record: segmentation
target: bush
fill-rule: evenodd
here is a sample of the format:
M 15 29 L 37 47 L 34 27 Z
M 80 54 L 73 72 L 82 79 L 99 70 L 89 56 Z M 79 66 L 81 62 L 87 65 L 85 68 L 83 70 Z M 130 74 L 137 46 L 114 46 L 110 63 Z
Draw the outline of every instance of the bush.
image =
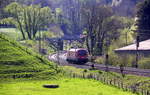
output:
M 122 61 L 121 57 L 120 57 L 116 54 L 115 53 L 111 53 L 110 55 L 109 53 L 109 64 L 117 66 L 121 64 L 122 64 Z
M 150 58 L 142 58 L 139 62 L 139 67 L 145 69 L 150 69 Z
M 26 46 L 31 47 L 33 47 L 35 44 L 36 46 L 35 41 L 31 40 L 26 40 L 25 42 Z
M 105 58 L 104 57 L 100 57 L 96 59 L 95 62 L 100 64 L 104 64 L 105 62 Z
M 115 53 L 111 53 L 110 55 L 109 53 L 108 61 L 110 65 L 114 65 L 114 66 L 122 64 L 121 62 L 121 58 L 116 54 Z M 104 56 L 98 58 L 94 61 L 97 63 L 101 64 L 105 64 L 106 59 L 105 58 Z
M 132 63 L 135 62 L 135 57 L 131 55 L 118 55 L 113 52 L 109 54 L 109 56 L 108 61 L 110 65 L 119 66 L 122 64 L 125 66 L 132 66 Z M 101 64 L 105 64 L 105 57 L 101 57 L 97 58 L 95 62 Z

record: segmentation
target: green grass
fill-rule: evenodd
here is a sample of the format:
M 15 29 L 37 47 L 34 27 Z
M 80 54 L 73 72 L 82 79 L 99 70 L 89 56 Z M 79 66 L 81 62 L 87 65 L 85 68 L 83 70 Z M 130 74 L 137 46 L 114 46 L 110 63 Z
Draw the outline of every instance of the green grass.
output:
M 0 32 L 4 33 L 5 34 L 15 40 L 23 39 L 22 38 L 21 33 L 18 29 L 14 28 L 0 28 Z
M 38 81 L 39 80 L 33 81 L 35 80 L 29 81 L 20 81 L 14 82 L 16 81 L 10 82 L 4 82 L 0 84 L 0 95 L 136 95 L 129 92 L 125 92 L 120 89 L 115 88 L 110 86 L 105 85 L 99 82 L 94 80 L 76 79 L 62 79 L 58 80 L 54 80 Z M 45 84 L 58 84 L 59 86 L 59 88 L 54 89 L 46 88 L 41 87 Z
M 22 35 L 19 29 L 15 28 L 0 28 L 0 33 L 6 34 L 8 36 L 15 40 L 21 40 L 22 39 Z M 48 37 L 56 37 L 56 36 L 53 32 L 42 30 L 41 31 L 42 35 Z M 39 35 L 39 34 L 37 31 L 36 37 L 40 36 Z M 25 32 L 26 36 L 27 38 L 27 35 Z
M 54 69 L 54 65 L 53 67 L 52 62 L 50 62 L 47 60 L 43 58 L 39 55 L 35 53 L 31 50 L 29 50 L 21 45 L 15 41 L 11 39 L 10 39 L 3 34 L 0 34 L 0 78 L 11 78 L 11 77 L 15 78 L 26 77 L 31 77 L 37 74 L 38 76 L 37 72 L 42 72 L 46 70 L 56 71 Z

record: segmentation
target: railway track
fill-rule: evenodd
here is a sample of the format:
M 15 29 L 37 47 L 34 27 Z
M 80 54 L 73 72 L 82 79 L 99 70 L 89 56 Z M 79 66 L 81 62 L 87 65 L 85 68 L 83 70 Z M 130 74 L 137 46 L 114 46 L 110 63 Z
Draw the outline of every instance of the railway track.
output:
M 66 60 L 66 54 L 64 52 L 60 52 L 59 55 L 59 62 L 58 61 L 57 57 L 58 59 L 58 54 L 55 54 L 49 55 L 48 59 L 57 63 L 59 63 L 58 65 L 65 66 L 72 66 L 77 68 L 88 69 L 92 68 L 92 64 L 94 64 L 94 68 L 98 70 L 102 70 L 104 71 L 108 70 L 106 71 L 121 73 L 120 67 L 111 66 L 107 66 L 102 64 L 98 64 L 90 62 L 87 63 L 83 65 L 68 63 Z M 124 67 L 122 71 L 122 73 L 127 74 L 136 75 L 141 76 L 150 77 L 150 69 L 140 69 L 128 67 Z

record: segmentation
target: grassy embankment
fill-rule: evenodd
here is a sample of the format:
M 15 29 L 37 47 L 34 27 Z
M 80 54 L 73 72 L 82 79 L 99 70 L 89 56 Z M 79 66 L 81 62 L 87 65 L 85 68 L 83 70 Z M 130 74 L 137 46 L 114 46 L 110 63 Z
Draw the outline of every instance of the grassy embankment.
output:
M 54 67 L 50 62 L 43 58 L 39 55 L 28 49 L 22 46 L 15 41 L 12 40 L 5 36 L 1 34 L 0 35 L 0 78 L 18 78 L 22 77 L 27 78 L 36 76 L 36 75 L 40 77 L 40 74 L 45 73 L 47 73 L 54 74 L 56 71 Z

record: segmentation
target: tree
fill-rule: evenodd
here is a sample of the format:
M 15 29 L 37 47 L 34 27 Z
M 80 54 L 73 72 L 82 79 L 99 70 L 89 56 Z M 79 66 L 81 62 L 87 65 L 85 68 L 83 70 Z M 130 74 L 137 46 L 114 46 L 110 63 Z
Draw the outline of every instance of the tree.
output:
M 62 9 L 63 11 L 61 15 L 62 16 L 59 16 L 61 20 L 61 24 L 59 20 L 59 24 L 64 33 L 64 34 L 69 35 L 74 35 L 72 34 L 77 35 L 79 35 L 80 34 L 82 29 L 81 22 L 81 1 L 79 0 L 63 0 L 61 1 L 62 5 Z
M 0 19 L 1 19 L 6 16 L 8 15 L 3 11 L 3 8 L 7 6 L 8 4 L 12 2 L 12 0 L 0 0 Z
M 143 40 L 149 39 L 150 37 L 150 10 L 149 12 L 150 8 L 150 0 L 145 0 L 145 1 L 139 4 L 138 7 L 137 17 L 138 17 L 137 23 L 138 25 L 138 31 L 137 29 L 139 36 L 140 34 L 140 39 Z
M 14 24 L 19 30 L 20 28 L 21 34 L 22 32 L 23 39 L 26 39 L 26 34 L 28 39 L 34 39 L 36 37 L 36 33 L 41 30 L 48 27 L 48 26 L 51 21 L 51 11 L 49 7 L 45 7 L 41 8 L 39 7 L 41 6 L 31 5 L 30 6 L 24 5 L 19 4 L 15 2 L 13 3 L 12 3 L 7 6 L 6 5 L 5 11 L 9 13 L 12 16 L 7 18 L 6 18 L 2 21 L 4 22 L 8 20 L 13 20 L 10 22 L 14 22 L 10 24 Z
M 115 39 L 119 38 L 119 33 L 118 29 L 123 28 L 123 24 L 120 20 L 113 16 L 113 14 L 112 10 L 108 7 L 99 5 L 96 0 L 89 0 L 83 4 L 82 9 L 82 19 L 87 30 L 86 43 L 86 45 L 90 54 L 93 55 L 102 55 L 109 45 L 113 39 Z M 103 49 L 106 48 L 105 50 Z
M 13 2 L 17 2 L 23 4 L 31 4 L 32 1 L 30 0 L 0 0 L 0 19 L 5 18 L 9 16 L 9 14 L 4 11 L 3 8 L 4 8 L 8 5 Z

